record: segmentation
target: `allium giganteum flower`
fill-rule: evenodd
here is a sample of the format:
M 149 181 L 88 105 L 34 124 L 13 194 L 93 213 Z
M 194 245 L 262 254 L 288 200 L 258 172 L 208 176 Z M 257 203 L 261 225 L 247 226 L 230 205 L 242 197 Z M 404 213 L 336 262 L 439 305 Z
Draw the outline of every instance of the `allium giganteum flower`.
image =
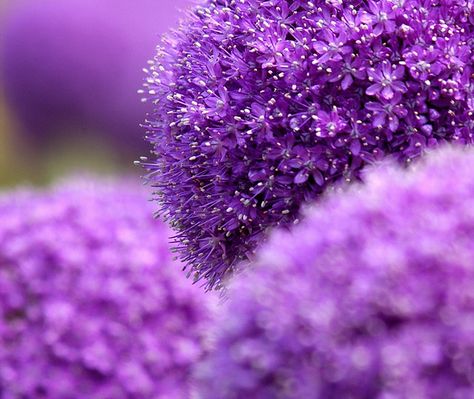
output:
M 317 197 L 334 181 L 358 179 L 360 168 L 391 153 L 400 161 L 409 161 L 422 153 L 424 149 L 445 141 L 472 142 L 474 95 L 473 61 L 474 33 L 474 3 L 470 0 L 370 0 L 366 1 L 210 0 L 196 9 L 177 34 L 172 35 L 169 48 L 159 51 L 148 79 L 149 96 L 155 101 L 156 111 L 148 122 L 149 138 L 154 145 L 159 159 L 147 162 L 151 179 L 158 190 L 162 211 L 174 224 L 182 257 L 200 277 L 207 278 L 210 286 L 218 284 L 235 263 L 251 254 L 269 227 L 289 224 L 296 219 L 302 202 Z
M 0 397 L 7 399 L 28 398 L 61 399 L 148 399 L 153 398 L 182 399 L 188 396 L 190 366 L 201 354 L 201 330 L 207 318 L 207 306 L 212 299 L 200 289 L 191 285 L 172 262 L 167 243 L 168 228 L 154 221 L 141 188 L 131 184 L 107 184 L 102 181 L 77 181 L 48 192 L 21 191 L 0 196 L 0 211 L 2 218 L 0 225 Z
M 217 324 L 213 329 L 215 349 L 198 369 L 199 399 L 339 399 L 343 398 L 400 399 L 468 399 L 474 397 L 474 210 L 474 152 L 446 150 L 408 173 L 390 168 L 370 174 L 365 188 L 354 188 L 345 195 L 333 196 L 309 212 L 305 220 L 291 232 L 277 232 L 259 253 L 255 267 L 235 279 L 229 291 L 230 299 L 218 313 Z

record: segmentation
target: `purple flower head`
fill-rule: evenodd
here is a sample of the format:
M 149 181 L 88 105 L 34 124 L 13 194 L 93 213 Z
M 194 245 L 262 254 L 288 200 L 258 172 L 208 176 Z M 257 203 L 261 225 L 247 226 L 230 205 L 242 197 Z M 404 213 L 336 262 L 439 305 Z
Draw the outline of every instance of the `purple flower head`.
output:
M 339 1 L 253 0 L 237 1 L 209 0 L 195 9 L 181 29 L 169 38 L 170 46 L 159 51 L 151 68 L 146 87 L 157 108 L 147 122 L 149 139 L 154 146 L 156 157 L 146 163 L 161 206 L 161 213 L 171 221 L 177 231 L 176 245 L 190 272 L 208 280 L 209 287 L 221 285 L 238 262 L 251 256 L 270 227 L 290 225 L 298 218 L 301 203 L 318 197 L 335 182 L 357 180 L 364 166 L 389 155 L 405 163 L 443 142 L 471 143 L 473 130 L 474 32 L 471 1 L 447 0 L 403 0 Z
M 135 184 L 77 181 L 46 192 L 20 191 L 0 196 L 1 221 L 0 226 L 0 398 L 85 399 L 148 399 L 152 398 L 181 399 L 188 396 L 190 367 L 201 355 L 202 330 L 207 319 L 211 298 L 200 289 L 189 284 L 172 260 L 167 242 L 169 230 L 163 223 L 155 223 L 146 202 L 146 194 Z
M 155 47 L 158 36 L 177 21 L 179 14 L 176 9 L 189 4 L 187 0 L 26 0 L 10 5 L 0 35 L 2 39 L 1 57 L 7 100 L 29 138 L 36 144 L 44 146 L 57 136 L 76 129 L 78 135 L 85 132 L 102 134 L 120 149 L 138 154 L 144 146 L 143 134 L 139 126 L 143 119 L 143 113 L 150 110 L 140 103 L 140 98 L 136 93 L 142 81 L 141 70 Z
M 356 186 L 342 195 L 334 193 L 317 207 L 309 210 L 303 222 L 291 231 L 277 231 L 258 253 L 255 267 L 237 276 L 230 285 L 228 302 L 217 312 L 215 324 L 210 332 L 213 342 L 212 350 L 196 369 L 197 389 L 196 399 L 316 399 L 369 398 L 468 399 L 474 397 L 474 297 L 472 288 L 474 284 L 474 208 L 473 151 L 448 149 L 430 155 L 409 172 L 388 166 L 369 174 L 365 186 Z

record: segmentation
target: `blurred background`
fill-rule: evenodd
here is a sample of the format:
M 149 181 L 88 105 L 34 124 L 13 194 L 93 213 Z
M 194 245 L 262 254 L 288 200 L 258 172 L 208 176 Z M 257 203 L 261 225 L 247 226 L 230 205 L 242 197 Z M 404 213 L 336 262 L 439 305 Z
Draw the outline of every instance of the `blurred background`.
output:
M 154 55 L 154 50 L 164 32 L 176 26 L 179 19 L 193 0 L 0 0 L 0 188 L 21 184 L 45 184 L 62 175 L 81 172 L 91 172 L 103 174 L 133 173 L 139 175 L 142 171 L 132 163 L 142 155 L 147 155 L 149 148 L 144 139 L 144 129 L 140 126 L 150 108 L 150 104 L 142 102 L 137 92 L 145 76 L 142 70 Z

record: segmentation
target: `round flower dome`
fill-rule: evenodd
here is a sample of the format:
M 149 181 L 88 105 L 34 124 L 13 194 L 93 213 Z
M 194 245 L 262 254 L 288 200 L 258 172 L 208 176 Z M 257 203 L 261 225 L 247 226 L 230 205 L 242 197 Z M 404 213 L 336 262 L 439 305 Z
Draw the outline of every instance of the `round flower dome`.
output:
M 258 253 L 254 267 L 235 277 L 229 289 L 229 300 L 218 312 L 210 334 L 213 343 L 211 353 L 196 369 L 197 399 L 337 399 L 344 398 L 397 399 L 406 398 L 429 399 L 468 399 L 474 396 L 474 243 L 474 180 L 472 176 L 474 152 L 448 149 L 430 156 L 407 172 L 389 166 L 369 173 L 366 186 L 355 186 L 343 195 L 331 195 L 306 213 L 302 222 L 290 231 L 277 231 Z
M 207 280 L 209 287 L 221 285 L 238 262 L 250 258 L 271 227 L 291 224 L 298 218 L 301 204 L 316 198 L 335 182 L 357 180 L 363 167 L 390 155 L 403 163 L 409 162 L 427 149 L 447 141 L 472 143 L 474 98 L 474 8 L 471 1 L 444 0 L 432 1 L 408 0 L 331 1 L 257 0 L 235 1 L 209 0 L 195 8 L 192 15 L 158 52 L 149 74 L 146 90 L 156 109 L 147 122 L 149 139 L 155 152 L 145 164 L 150 172 L 149 179 L 156 188 L 162 214 L 172 222 L 177 232 L 177 248 L 191 273 Z
M 191 365 L 201 357 L 203 332 L 212 298 L 184 277 L 169 251 L 167 226 L 153 219 L 142 188 L 128 182 L 110 182 L 99 180 L 78 180 L 53 187 L 50 191 L 19 190 L 0 195 L 0 211 L 2 218 L 0 225 L 0 398 L 89 399 L 181 399 L 188 397 Z

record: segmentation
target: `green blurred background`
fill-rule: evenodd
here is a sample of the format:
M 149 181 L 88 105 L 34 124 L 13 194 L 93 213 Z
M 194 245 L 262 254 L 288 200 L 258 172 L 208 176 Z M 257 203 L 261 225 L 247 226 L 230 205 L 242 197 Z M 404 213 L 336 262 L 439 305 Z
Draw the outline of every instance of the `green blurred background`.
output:
M 175 26 L 181 14 L 177 9 L 185 8 L 192 0 L 6 0 L 5 0 L 0 0 L 0 185 L 0 189 L 25 184 L 45 185 L 60 176 L 81 173 L 142 175 L 142 169 L 133 163 L 142 155 L 148 155 L 150 146 L 143 141 L 145 129 L 137 126 L 145 119 L 148 108 L 141 104 L 137 93 L 144 75 L 141 69 L 152 56 L 160 34 Z M 50 48 L 58 48 L 67 55 L 79 56 L 77 70 L 71 71 L 71 80 L 80 82 L 64 88 L 62 95 L 77 90 L 82 97 L 91 98 L 93 104 L 87 111 L 90 119 L 99 119 L 102 105 L 109 106 L 108 115 L 122 114 L 122 110 L 133 109 L 133 120 L 124 120 L 137 128 L 131 134 L 136 145 L 113 146 L 114 140 L 126 142 L 123 136 L 110 134 L 114 127 L 110 128 L 108 133 L 100 132 L 100 124 L 91 124 L 89 120 L 69 125 L 61 125 L 61 130 L 56 129 L 53 135 L 25 133 L 25 111 L 41 108 L 29 105 L 23 107 L 23 120 L 18 111 L 18 104 L 11 100 L 11 87 L 20 86 L 24 75 L 27 83 L 19 90 L 20 96 L 28 98 L 30 83 L 48 82 L 48 62 L 38 66 L 37 60 L 54 59 L 58 52 Z M 29 14 L 16 19 L 14 33 L 6 34 L 12 14 L 26 4 L 30 4 L 30 11 L 26 5 L 20 13 Z M 118 77 L 104 83 L 104 64 L 108 66 L 108 60 L 101 53 L 110 54 L 110 68 Z M 89 62 L 83 54 L 85 45 L 93 47 L 97 43 L 94 55 Z M 49 18 L 53 24 L 51 30 L 58 30 L 56 37 L 48 38 Z M 120 85 L 120 79 L 128 81 L 117 95 L 114 87 Z M 28 104 L 41 104 L 44 96 L 35 94 L 36 98 Z M 44 44 L 46 51 L 41 55 L 42 48 L 36 53 L 37 43 Z M 1 68 L 2 64 L 10 66 L 10 75 Z M 75 6 L 76 15 L 68 11 L 69 4 Z M 119 117 L 116 125 L 118 131 L 124 118 Z M 21 65 L 16 77 L 12 71 L 17 65 Z M 67 81 L 69 77 L 65 72 L 66 78 L 60 77 L 57 82 Z M 80 80 L 82 71 L 86 76 L 84 85 Z M 44 8 L 49 10 L 47 16 L 41 15 Z M 65 37 L 64 46 L 57 37 Z M 10 45 L 10 53 L 1 51 Z M 132 63 L 125 61 L 132 57 L 137 58 Z M 71 53 L 67 47 L 68 39 L 71 44 Z M 65 65 L 72 62 L 65 57 Z M 30 54 L 37 58 L 29 61 Z M 28 25 L 34 25 L 28 33 Z M 112 95 L 106 95 L 109 87 Z M 31 92 L 39 93 L 34 87 Z M 107 46 L 107 39 L 113 45 Z M 90 91 L 84 95 L 84 88 Z M 10 62 L 18 57 L 18 62 Z M 12 84 L 12 74 L 16 83 Z M 93 91 L 96 84 L 97 95 Z M 75 53 L 74 46 L 80 49 Z M 141 121 L 136 122 L 137 114 Z M 141 142 L 136 144 L 137 136 Z M 69 102 L 65 96 L 64 103 Z
M 125 160 L 98 135 L 95 138 L 92 134 L 85 138 L 66 128 L 61 140 L 55 139 L 45 148 L 38 150 L 28 139 L 22 130 L 20 122 L 6 100 L 4 86 L 5 78 L 0 69 L 0 188 L 6 188 L 18 185 L 45 185 L 60 176 L 77 173 L 114 174 L 118 173 L 137 174 L 141 173 L 138 167 L 134 166 L 132 158 Z M 23 0 L 0 0 L 0 26 L 4 26 L 8 11 Z M 0 46 L 3 45 L 1 32 L 0 34 Z

